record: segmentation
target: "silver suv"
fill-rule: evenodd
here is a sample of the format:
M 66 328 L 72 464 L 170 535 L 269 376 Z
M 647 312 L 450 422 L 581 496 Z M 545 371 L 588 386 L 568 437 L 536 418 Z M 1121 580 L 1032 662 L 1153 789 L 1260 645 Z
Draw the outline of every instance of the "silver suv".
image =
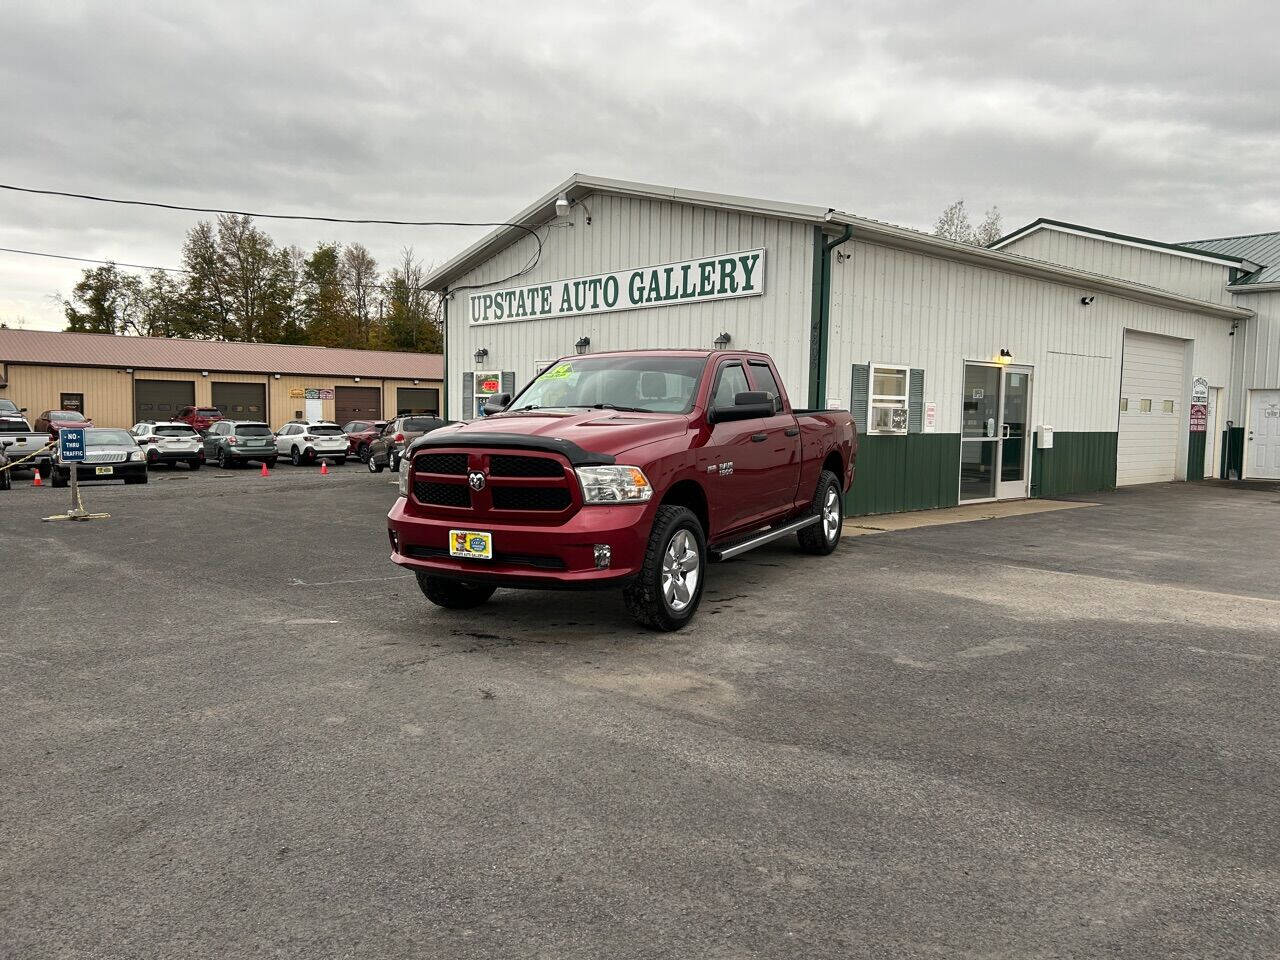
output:
M 335 422 L 321 420 L 294 420 L 284 425 L 276 434 L 276 445 L 279 455 L 289 457 L 293 464 L 313 463 L 321 458 L 337 464 L 345 463 L 349 450 L 348 437 Z
M 148 467 L 164 464 L 171 465 L 181 462 L 187 464 L 191 470 L 199 470 L 204 461 L 203 440 L 193 427 L 186 423 L 174 421 L 143 421 L 134 425 L 130 431 L 145 454 Z

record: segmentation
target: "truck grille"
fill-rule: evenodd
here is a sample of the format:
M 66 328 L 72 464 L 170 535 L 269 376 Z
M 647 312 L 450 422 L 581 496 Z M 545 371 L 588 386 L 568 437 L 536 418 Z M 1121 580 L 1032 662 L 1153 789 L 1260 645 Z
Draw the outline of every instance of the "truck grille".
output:
M 563 476 L 564 470 L 560 463 L 550 458 L 506 455 L 491 455 L 489 459 L 489 474 L 493 477 L 505 477 L 522 478 L 539 477 L 558 478 Z
M 491 490 L 493 508 L 499 510 L 554 511 L 562 511 L 570 505 L 571 500 L 568 489 L 560 487 L 516 487 L 494 486 Z
M 466 454 L 460 453 L 433 453 L 418 456 L 413 462 L 414 469 L 418 472 L 440 474 L 465 476 L 468 471 L 468 458 Z
M 464 484 L 441 483 L 424 480 L 415 480 L 413 487 L 415 498 L 422 503 L 432 505 L 467 508 L 471 507 L 471 490 Z

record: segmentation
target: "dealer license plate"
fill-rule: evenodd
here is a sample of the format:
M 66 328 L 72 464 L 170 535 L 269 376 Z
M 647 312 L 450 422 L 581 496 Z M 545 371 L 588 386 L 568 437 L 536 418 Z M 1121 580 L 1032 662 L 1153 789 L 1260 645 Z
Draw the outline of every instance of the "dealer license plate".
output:
M 95 470 L 95 474 L 100 476 L 103 475 L 112 475 L 114 471 L 114 468 L 110 466 L 98 466 Z
M 479 559 L 492 559 L 492 533 L 461 530 L 450 530 L 450 556 L 457 557 Z

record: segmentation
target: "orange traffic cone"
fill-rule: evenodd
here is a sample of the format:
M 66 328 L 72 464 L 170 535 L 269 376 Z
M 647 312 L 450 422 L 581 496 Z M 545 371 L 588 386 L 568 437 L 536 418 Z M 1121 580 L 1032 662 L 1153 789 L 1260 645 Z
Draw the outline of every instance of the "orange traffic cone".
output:
M 265 462 L 261 464 L 261 476 L 266 477 L 270 475 L 268 468 Z
M 329 472 L 327 460 L 322 460 L 321 462 L 320 475 L 328 475 Z
M 39 487 L 43 485 L 41 474 L 38 467 L 34 469 L 33 487 Z

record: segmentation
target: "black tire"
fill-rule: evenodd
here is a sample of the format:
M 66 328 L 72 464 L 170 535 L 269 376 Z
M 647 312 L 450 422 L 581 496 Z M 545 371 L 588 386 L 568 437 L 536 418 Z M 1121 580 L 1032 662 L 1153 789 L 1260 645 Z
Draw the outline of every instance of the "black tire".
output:
M 11 470 L 5 470 L 0 473 L 0 490 L 10 490 L 12 486 L 11 474 Z
M 364 463 L 368 462 L 370 458 L 370 449 L 368 443 L 361 443 L 357 450 L 357 456 L 360 461 Z
M 458 610 L 475 608 L 487 602 L 496 590 L 495 586 L 461 581 L 430 575 L 417 570 L 416 575 L 421 590 L 429 601 L 442 608 Z
M 149 467 L 153 467 L 159 464 L 159 452 L 153 449 L 148 451 L 146 458 L 146 461 Z
M 397 455 L 392 455 L 389 460 L 389 468 L 394 472 L 399 472 L 401 466 L 402 458 Z
M 290 461 L 293 466 L 299 466 L 301 463 L 301 456 L 296 444 L 292 449 L 290 455 Z
M 369 472 L 377 474 L 383 472 L 384 466 L 378 463 L 376 457 L 371 453 L 366 462 Z
M 217 465 L 223 469 L 229 469 L 231 465 L 231 460 L 228 455 L 226 450 L 224 448 L 219 450 L 217 458 Z
M 193 459 L 188 461 L 189 470 L 194 471 L 201 469 L 202 463 L 199 459 Z
M 843 497 L 839 478 L 831 471 L 825 470 L 820 474 L 810 512 L 820 517 L 819 522 L 803 528 L 796 533 L 799 545 L 804 552 L 816 555 L 827 555 L 833 552 L 840 543 L 843 519 Z
M 686 507 L 665 504 L 657 510 L 640 572 L 624 589 L 623 596 L 626 607 L 638 624 L 661 632 L 678 630 L 691 621 L 696 612 L 702 596 L 707 566 L 707 556 L 705 534 L 696 516 Z M 664 571 L 672 547 L 680 543 L 697 551 L 693 569 L 682 566 L 679 584 L 685 586 L 686 600 L 681 602 L 679 585 L 670 590 L 664 588 Z M 692 590 L 688 590 L 685 578 L 695 570 L 697 574 Z
M 308 447 L 303 453 L 303 458 L 304 462 L 310 465 L 314 465 L 317 461 L 317 455 L 314 449 Z
M 52 471 L 50 475 L 50 482 L 52 487 L 57 488 L 66 488 L 69 484 L 69 476 L 57 471 Z
M 277 462 L 277 458 L 273 457 L 264 461 L 265 465 L 270 469 L 275 469 Z
M 335 459 L 334 463 L 338 466 L 344 466 L 348 459 L 344 456 Z

